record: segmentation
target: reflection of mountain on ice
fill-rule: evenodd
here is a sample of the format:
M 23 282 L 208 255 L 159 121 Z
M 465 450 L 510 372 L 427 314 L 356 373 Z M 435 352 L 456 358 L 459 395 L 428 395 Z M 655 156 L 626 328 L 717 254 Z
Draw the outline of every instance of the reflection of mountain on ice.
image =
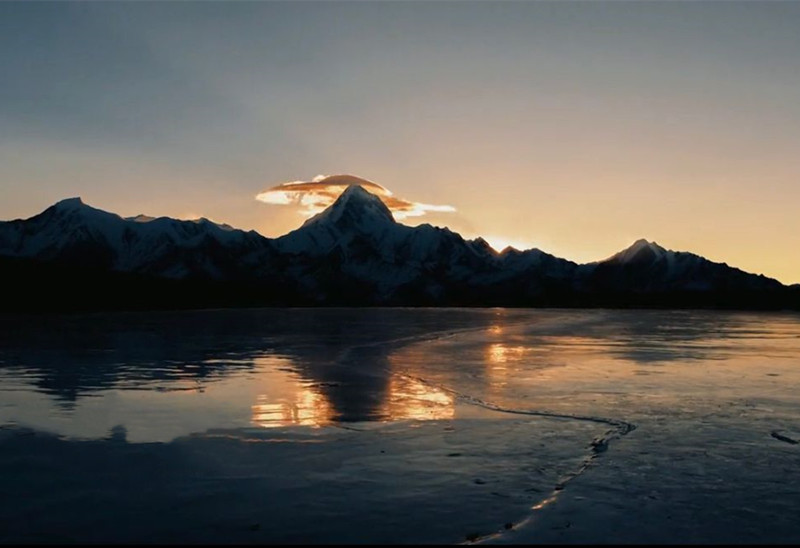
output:
M 0 429 L 0 468 L 8 496 L 0 498 L 0 540 L 32 541 L 57 534 L 76 541 L 297 542 L 461 542 L 499 532 L 503 541 L 589 541 L 596 536 L 620 542 L 659 540 L 681 543 L 741 540 L 785 542 L 798 538 L 796 489 L 774 470 L 791 470 L 796 462 L 796 396 L 799 327 L 795 315 L 673 311 L 588 311 L 497 309 L 300 309 L 68 315 L 0 319 L 0 360 L 11 389 L 3 394 L 4 416 L 60 436 L 9 426 Z M 36 380 L 55 371 L 63 393 L 78 383 L 73 409 L 54 413 Z M 71 502 L 51 512 L 35 511 L 54 500 Z M 130 515 L 142 518 L 131 528 Z
M 248 410 L 251 404 L 253 420 L 260 424 L 324 424 L 346 422 L 440 418 L 452 414 L 452 399 L 434 387 L 424 387 L 410 379 L 392 377 L 399 367 L 387 360 L 398 338 L 406 341 L 423 340 L 442 330 L 482 329 L 495 320 L 493 312 L 446 309 L 427 310 L 375 308 L 366 310 L 301 308 L 288 311 L 283 309 L 228 310 L 114 315 L 99 320 L 93 315 L 72 317 L 57 328 L 39 318 L 0 318 L 0 362 L 17 364 L 7 370 L 22 375 L 37 394 L 48 395 L 61 410 L 80 414 L 81 403 L 88 400 L 113 406 L 100 414 L 116 424 L 117 401 L 91 398 L 105 393 L 135 389 L 136 399 L 122 408 L 137 408 L 147 432 L 180 428 L 166 439 L 182 434 L 180 425 L 168 421 L 159 426 L 158 406 L 152 401 L 173 393 L 178 400 L 209 392 L 209 402 L 242 400 Z M 198 408 L 193 423 L 204 424 L 210 417 Z M 143 433 L 136 428 L 130 428 L 134 441 Z M 94 422 L 87 420 L 76 420 L 76 426 Z M 243 395 L 252 393 L 252 401 Z M 71 434 L 89 436 L 86 432 Z

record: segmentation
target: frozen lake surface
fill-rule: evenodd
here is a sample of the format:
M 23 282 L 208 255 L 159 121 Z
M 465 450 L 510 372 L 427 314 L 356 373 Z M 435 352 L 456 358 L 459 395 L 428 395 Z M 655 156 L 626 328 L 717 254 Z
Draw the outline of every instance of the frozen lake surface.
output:
M 457 543 L 711 543 L 800 542 L 800 314 L 672 311 L 453 309 L 267 309 L 18 317 L 0 316 L 0 542 Z

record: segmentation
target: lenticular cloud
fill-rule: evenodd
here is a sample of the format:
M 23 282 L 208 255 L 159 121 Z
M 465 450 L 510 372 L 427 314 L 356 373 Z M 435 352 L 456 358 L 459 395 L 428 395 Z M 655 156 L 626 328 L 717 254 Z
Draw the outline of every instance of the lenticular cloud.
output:
M 349 175 L 335 175 L 329 176 L 319 175 L 310 181 L 298 181 L 283 183 L 269 189 L 257 195 L 256 199 L 265 203 L 277 205 L 298 205 L 302 214 L 306 216 L 311 216 L 320 212 L 333 203 L 348 186 L 355 184 L 378 196 L 392 212 L 394 217 L 399 220 L 408 217 L 415 217 L 424 215 L 429 212 L 454 212 L 455 208 L 448 205 L 435 205 L 413 202 L 394 196 L 392 192 L 379 184 L 357 177 Z

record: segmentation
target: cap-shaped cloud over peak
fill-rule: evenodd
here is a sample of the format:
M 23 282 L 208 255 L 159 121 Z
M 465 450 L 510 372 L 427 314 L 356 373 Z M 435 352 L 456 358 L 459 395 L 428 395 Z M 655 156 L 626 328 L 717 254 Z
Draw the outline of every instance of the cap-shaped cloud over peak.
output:
M 414 202 L 397 197 L 388 189 L 374 182 L 352 175 L 342 174 L 330 176 L 318 175 L 310 181 L 297 181 L 282 183 L 256 195 L 256 199 L 269 204 L 280 205 L 298 205 L 301 213 L 306 216 L 311 216 L 320 212 L 330 205 L 351 185 L 358 185 L 380 198 L 398 220 L 408 217 L 422 216 L 429 212 L 454 212 L 455 208 L 448 205 L 436 205 Z

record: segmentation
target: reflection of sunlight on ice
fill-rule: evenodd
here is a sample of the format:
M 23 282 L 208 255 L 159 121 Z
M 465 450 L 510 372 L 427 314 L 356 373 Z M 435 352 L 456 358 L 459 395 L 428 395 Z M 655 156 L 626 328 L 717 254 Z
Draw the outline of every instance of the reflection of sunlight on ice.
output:
M 540 510 L 556 501 L 561 491 L 557 491 L 557 492 L 533 506 L 530 508 L 533 510 Z
M 261 381 L 255 404 L 251 406 L 252 412 L 251 420 L 253 424 L 266 428 L 272 428 L 292 426 L 302 426 L 319 427 L 333 422 L 334 411 L 330 403 L 324 395 L 310 387 L 297 372 L 297 366 L 288 358 L 266 355 L 257 359 L 255 364 Z
M 454 418 L 455 410 L 453 397 L 439 389 L 407 376 L 393 376 L 390 382 L 388 399 L 384 405 L 384 414 L 390 420 L 442 420 Z
M 521 362 L 529 353 L 531 347 L 520 345 L 513 346 L 499 342 L 488 344 L 484 352 L 484 358 L 490 384 L 490 392 L 505 387 L 513 374 L 514 371 L 518 371 L 524 366 Z
M 301 426 L 317 428 L 338 422 L 341 411 L 336 406 L 328 390 L 319 388 L 321 383 L 312 383 L 298 373 L 293 364 L 282 358 L 270 357 L 265 358 L 259 365 L 261 382 L 252 407 L 251 421 L 255 425 L 266 428 Z M 382 392 L 383 400 L 377 403 L 370 420 L 374 420 L 376 416 L 383 421 L 413 420 L 417 421 L 453 419 L 455 414 L 454 398 L 441 389 L 404 375 L 391 375 L 386 392 Z M 350 391 L 348 397 L 370 399 L 376 395 Z M 337 384 L 333 383 L 331 390 L 338 390 Z
M 487 361 L 493 381 L 504 384 L 509 371 L 509 365 L 520 360 L 525 355 L 528 348 L 524 346 L 510 346 L 499 343 L 493 343 L 488 346 L 486 352 L 486 357 Z
M 525 354 L 526 348 L 525 346 L 508 346 L 501 343 L 494 343 L 488 346 L 487 356 L 490 363 L 494 366 L 502 366 L 501 369 L 505 369 L 505 364 L 511 361 L 520 359 Z
M 285 397 L 277 401 L 269 402 L 267 395 L 259 395 L 256 404 L 252 406 L 253 413 L 252 420 L 257 425 L 268 428 L 291 426 L 305 426 L 320 427 L 332 422 L 333 411 L 329 403 L 323 395 L 298 386 L 298 390 L 293 398 Z

